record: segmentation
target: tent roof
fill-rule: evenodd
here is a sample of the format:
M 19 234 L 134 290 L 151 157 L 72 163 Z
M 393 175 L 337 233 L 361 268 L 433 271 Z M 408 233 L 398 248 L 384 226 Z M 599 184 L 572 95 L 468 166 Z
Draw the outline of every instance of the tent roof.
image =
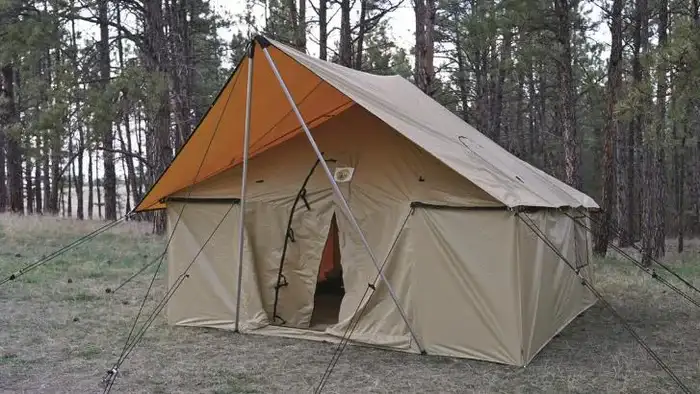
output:
M 564 207 L 599 207 L 592 198 L 512 155 L 401 77 L 373 75 L 314 58 L 275 41 L 262 38 L 253 41 L 255 57 L 253 63 L 253 102 L 251 113 L 250 158 L 303 132 L 260 48 L 261 42 L 269 41 L 268 50 L 305 120 L 311 129 L 354 105 L 359 105 L 507 206 Z M 240 164 L 242 156 L 247 72 L 252 60 L 247 56 L 238 66 L 196 129 L 170 165 L 135 209 L 139 211 L 164 208 L 162 199 Z

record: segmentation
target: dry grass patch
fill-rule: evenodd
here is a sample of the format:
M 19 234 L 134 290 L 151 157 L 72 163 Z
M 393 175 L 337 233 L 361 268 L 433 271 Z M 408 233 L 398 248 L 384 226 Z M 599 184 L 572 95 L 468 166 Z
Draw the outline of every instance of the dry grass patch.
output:
M 105 371 L 117 360 L 155 266 L 114 295 L 105 293 L 105 288 L 114 288 L 163 250 L 163 239 L 149 234 L 149 228 L 128 222 L 13 282 L 0 287 L 0 391 L 57 393 L 100 392 L 99 382 Z M 596 305 L 556 337 L 526 369 L 468 360 L 416 355 L 351 346 L 344 352 L 327 385 L 326 392 L 519 392 L 523 393 L 556 392 L 679 392 L 676 386 L 607 311 Z M 307 341 L 234 334 L 222 331 L 167 326 L 161 315 L 125 363 L 113 391 L 135 393 L 241 393 L 310 392 L 317 383 L 332 355 L 333 345 Z M 600 290 L 691 389 L 700 390 L 700 366 L 698 362 L 700 311 L 629 265 L 612 258 L 597 263 L 596 281 Z M 0 215 L 0 273 L 6 274 L 103 224 L 50 218 L 19 218 Z M 672 258 L 670 263 L 698 283 L 700 264 L 696 242 L 688 253 Z M 166 291 L 162 272 L 145 307 L 149 313 Z

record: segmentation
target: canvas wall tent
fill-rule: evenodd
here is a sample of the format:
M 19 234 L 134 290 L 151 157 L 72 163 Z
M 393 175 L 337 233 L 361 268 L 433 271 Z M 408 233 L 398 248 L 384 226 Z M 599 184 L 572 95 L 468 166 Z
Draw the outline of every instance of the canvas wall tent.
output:
M 345 334 L 352 317 L 361 316 L 351 338 L 353 342 L 428 354 L 473 358 L 525 366 L 552 337 L 595 301 L 571 269 L 566 266 L 513 212 L 524 209 L 566 257 L 580 265 L 580 274 L 590 278 L 590 245 L 588 233 L 563 212 L 598 208 L 594 200 L 508 153 L 400 77 L 378 77 L 318 60 L 274 41 L 258 38 L 252 42 L 252 55 L 242 61 L 197 129 L 166 171 L 142 201 L 137 210 L 166 209 L 173 238 L 169 251 L 169 277 L 172 284 L 193 260 L 189 275 L 168 304 L 168 321 L 173 324 L 234 329 L 238 323 L 242 332 L 336 341 Z M 321 305 L 316 282 L 334 267 L 329 259 L 340 261 L 344 291 L 330 322 L 316 319 Z M 252 82 L 249 124 L 249 162 L 243 178 L 244 138 L 248 74 Z M 342 196 L 335 193 L 324 170 L 353 169 L 353 174 L 337 184 Z M 242 276 L 238 278 L 241 203 L 245 199 Z M 307 135 L 282 88 L 286 87 L 309 130 Z M 325 159 L 320 164 L 308 138 L 312 136 Z M 338 238 L 337 252 L 330 253 L 328 239 Z M 375 286 L 358 310 L 361 299 L 372 282 Z M 366 240 L 377 261 L 373 261 L 362 240 Z M 244 178 L 248 180 L 244 196 L 240 189 Z M 377 278 L 377 262 L 386 281 Z M 346 201 L 356 221 L 343 209 Z M 338 230 L 330 226 L 335 216 Z

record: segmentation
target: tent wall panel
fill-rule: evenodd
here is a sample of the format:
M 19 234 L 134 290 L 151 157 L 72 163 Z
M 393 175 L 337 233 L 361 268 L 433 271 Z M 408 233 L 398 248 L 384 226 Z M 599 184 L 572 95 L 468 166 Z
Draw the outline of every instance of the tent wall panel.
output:
M 572 320 L 595 302 L 595 298 L 566 263 L 538 238 L 525 223 L 518 222 L 518 246 L 517 263 L 520 268 L 522 291 L 523 326 L 525 363 L 529 362 L 542 348 L 547 343 Z M 572 219 L 561 212 L 547 210 L 527 214 L 546 235 L 560 252 L 572 263 L 580 261 L 581 266 L 585 264 L 582 259 L 590 260 L 592 254 L 588 232 L 580 226 L 576 226 Z M 583 276 L 591 281 L 591 266 L 586 266 L 580 271 Z
M 239 206 L 235 204 L 227 215 L 230 204 L 188 204 L 169 202 L 166 209 L 170 233 L 174 230 L 173 238 L 168 249 L 168 289 L 174 285 L 220 222 L 221 224 L 188 271 L 189 276 L 184 280 L 167 305 L 167 319 L 170 324 L 212 327 L 226 329 L 234 329 L 237 288 L 237 247 L 236 243 Z M 242 330 L 257 328 L 267 323 L 267 316 L 262 307 L 258 279 L 252 261 L 249 245 L 245 244 L 245 260 L 241 307 Z
M 189 204 L 183 207 L 183 203 L 170 203 L 167 212 L 171 231 L 175 226 L 175 233 L 168 249 L 168 287 L 174 286 L 221 220 L 226 215 L 223 222 L 194 262 L 188 272 L 189 276 L 184 279 L 168 304 L 167 314 L 169 323 L 222 328 L 231 328 L 235 320 L 236 290 L 235 292 L 236 274 L 234 256 L 236 247 L 232 241 L 237 231 L 236 221 L 239 210 L 237 204 L 226 214 L 231 204 Z
M 521 364 L 521 348 L 519 286 L 515 262 L 517 253 L 515 225 L 513 214 L 507 211 L 480 211 L 420 209 L 415 210 L 414 220 L 411 224 L 413 248 L 412 303 L 419 332 L 428 353 L 433 354 L 481 359 L 510 364 Z

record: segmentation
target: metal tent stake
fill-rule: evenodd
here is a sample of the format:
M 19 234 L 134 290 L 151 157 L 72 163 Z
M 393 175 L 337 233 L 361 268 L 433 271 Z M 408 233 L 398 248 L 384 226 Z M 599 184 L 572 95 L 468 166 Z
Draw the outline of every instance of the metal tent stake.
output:
M 425 352 L 410 324 L 406 315 L 403 309 L 399 303 L 396 295 L 393 289 L 384 275 L 370 247 L 370 246 L 352 212 L 349 205 L 338 186 L 316 143 L 297 106 L 267 49 L 267 45 L 261 45 L 262 49 L 268 62 L 280 85 L 311 145 L 323 169 L 331 183 L 334 192 L 340 201 L 342 205 L 343 210 L 361 239 L 363 244 L 369 255 L 382 280 L 386 285 L 389 292 L 400 314 L 418 347 L 422 354 Z
M 235 327 L 234 332 L 239 332 L 239 321 L 241 298 L 242 278 L 244 251 L 245 213 L 247 177 L 249 149 L 252 97 L 252 87 L 254 62 L 253 64 L 255 42 L 251 42 L 248 60 L 247 90 L 246 93 L 246 105 L 244 137 L 242 177 L 241 185 L 240 202 L 238 252 L 238 266 L 237 291 L 235 321 Z

